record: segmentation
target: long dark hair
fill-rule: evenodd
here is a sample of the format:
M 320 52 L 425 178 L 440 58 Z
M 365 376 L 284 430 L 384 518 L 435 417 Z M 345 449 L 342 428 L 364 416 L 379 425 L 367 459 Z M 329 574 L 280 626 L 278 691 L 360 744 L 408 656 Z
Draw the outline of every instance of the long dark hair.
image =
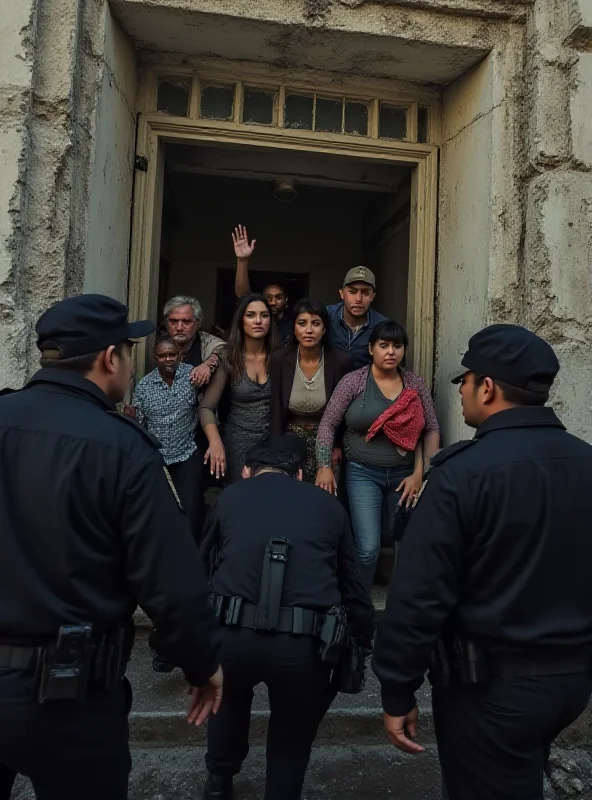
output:
M 276 331 L 270 308 L 263 294 L 251 293 L 241 298 L 238 305 L 232 321 L 227 346 L 225 362 L 231 381 L 239 380 L 245 370 L 244 354 L 245 350 L 245 340 L 243 319 L 247 308 L 252 302 L 262 302 L 270 313 L 270 328 L 265 338 L 266 366 L 268 370 L 271 355 L 276 348 Z
M 297 342 L 295 331 L 297 318 L 301 315 L 306 313 L 311 315 L 318 316 L 322 320 L 325 330 L 321 342 L 321 346 L 326 346 L 329 334 L 330 324 L 330 319 L 325 304 L 313 299 L 303 298 L 294 305 L 291 312 L 292 320 L 292 338 L 293 344 Z

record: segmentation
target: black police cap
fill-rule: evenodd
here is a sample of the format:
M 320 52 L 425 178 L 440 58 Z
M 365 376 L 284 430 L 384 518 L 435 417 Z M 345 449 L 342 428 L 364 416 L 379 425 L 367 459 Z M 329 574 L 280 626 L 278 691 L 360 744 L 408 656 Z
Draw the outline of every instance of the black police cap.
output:
M 302 438 L 294 434 L 286 434 L 279 436 L 271 436 L 260 444 L 250 448 L 246 455 L 245 465 L 259 464 L 292 472 L 296 472 L 303 467 L 307 456 L 306 444 Z
M 125 341 L 144 337 L 155 331 L 155 325 L 149 321 L 128 322 L 128 307 L 110 297 L 97 294 L 86 294 L 65 299 L 47 310 L 40 318 L 36 325 L 37 345 L 44 358 L 59 360 L 92 354 Z
M 543 339 L 522 326 L 505 324 L 487 326 L 469 339 L 469 347 L 461 362 L 464 369 L 452 378 L 452 383 L 459 383 L 467 372 L 473 372 L 527 391 L 543 393 L 548 392 L 559 370 L 559 363 L 551 346 Z

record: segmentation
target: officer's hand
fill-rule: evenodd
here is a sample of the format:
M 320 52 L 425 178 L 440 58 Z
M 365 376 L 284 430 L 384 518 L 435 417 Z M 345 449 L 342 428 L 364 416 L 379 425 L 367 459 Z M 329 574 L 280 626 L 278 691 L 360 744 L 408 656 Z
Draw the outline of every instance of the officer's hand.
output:
M 218 479 L 225 476 L 226 462 L 225 450 L 221 441 L 210 445 L 207 450 L 204 457 L 204 464 L 210 463 L 210 473 Z
M 208 364 L 202 364 L 196 367 L 191 371 L 189 379 L 192 384 L 197 387 L 201 387 L 207 384 L 210 380 L 212 372 Z
M 209 717 L 210 713 L 217 714 L 222 700 L 223 684 L 223 678 L 221 666 L 216 673 L 210 677 L 207 685 L 200 687 L 189 686 L 188 693 L 190 698 L 187 719 L 189 724 L 198 727 Z
M 384 713 L 384 727 L 391 742 L 399 749 L 405 752 L 416 754 L 424 752 L 425 748 L 411 740 L 416 739 L 417 731 L 417 724 L 419 716 L 418 708 L 416 707 L 410 712 L 406 716 L 396 717 Z
M 332 494 L 337 494 L 337 486 L 333 469 L 330 467 L 323 467 L 318 470 L 315 483 L 316 485 Z
M 399 502 L 399 506 L 411 507 L 417 498 L 422 485 L 422 475 L 414 473 L 413 474 L 404 479 L 398 486 L 396 490 L 398 492 L 403 492 Z

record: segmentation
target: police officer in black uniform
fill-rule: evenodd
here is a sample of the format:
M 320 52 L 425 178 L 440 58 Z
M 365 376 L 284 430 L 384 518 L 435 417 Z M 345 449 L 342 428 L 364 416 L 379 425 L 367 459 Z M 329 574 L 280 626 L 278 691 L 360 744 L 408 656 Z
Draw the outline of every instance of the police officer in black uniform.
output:
M 213 595 L 222 624 L 220 657 L 225 677 L 225 693 L 219 713 L 209 721 L 206 763 L 209 775 L 204 792 L 204 800 L 231 800 L 233 775 L 238 773 L 249 750 L 248 737 L 253 688 L 262 681 L 268 687 L 271 713 L 268 732 L 265 800 L 298 800 L 317 730 L 336 693 L 330 662 L 322 661 L 318 651 L 331 636 L 324 635 L 336 617 L 322 613 L 345 606 L 357 640 L 368 647 L 373 637 L 373 606 L 359 574 L 359 564 L 346 513 L 337 499 L 300 479 L 307 449 L 301 439 L 290 434 L 271 438 L 248 453 L 244 479 L 224 490 L 210 515 L 202 550 L 210 570 Z
M 474 439 L 440 451 L 410 519 L 389 593 L 385 620 L 379 625 L 373 667 L 381 682 L 386 731 L 396 746 L 411 753 L 422 750 L 415 740 L 418 714 L 414 696 L 431 661 L 434 723 L 444 780 L 451 800 L 543 800 L 543 772 L 553 739 L 584 711 L 591 694 L 592 603 L 590 509 L 592 490 L 592 446 L 567 433 L 551 407 L 544 407 L 560 365 L 551 347 L 538 336 L 519 326 L 493 325 L 472 336 L 458 378 L 465 422 L 478 430 Z
M 201 560 L 157 447 L 159 443 L 131 420 L 116 412 L 114 404 L 124 398 L 132 373 L 132 340 L 155 330 L 150 322 L 128 323 L 126 306 L 106 296 L 86 295 L 63 300 L 43 315 L 36 326 L 42 367 L 22 390 L 0 398 L 0 800 L 8 800 L 17 772 L 30 777 L 39 800 L 125 800 L 130 766 L 127 718 L 131 697 L 124 674 L 133 639 L 132 615 L 138 602 L 155 623 L 159 650 L 182 668 L 193 690 L 189 721 L 199 724 L 220 701 L 221 681 L 215 642 L 217 624 L 208 602 L 208 589 Z

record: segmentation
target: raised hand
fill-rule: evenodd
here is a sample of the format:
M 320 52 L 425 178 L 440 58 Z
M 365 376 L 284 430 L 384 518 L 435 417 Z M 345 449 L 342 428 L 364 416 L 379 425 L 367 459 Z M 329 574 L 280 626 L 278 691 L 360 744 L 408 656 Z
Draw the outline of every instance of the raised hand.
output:
M 249 243 L 247 230 L 245 226 L 239 225 L 232 234 L 232 238 L 237 259 L 241 259 L 248 260 L 252 255 L 254 251 L 257 240 L 253 240 Z

